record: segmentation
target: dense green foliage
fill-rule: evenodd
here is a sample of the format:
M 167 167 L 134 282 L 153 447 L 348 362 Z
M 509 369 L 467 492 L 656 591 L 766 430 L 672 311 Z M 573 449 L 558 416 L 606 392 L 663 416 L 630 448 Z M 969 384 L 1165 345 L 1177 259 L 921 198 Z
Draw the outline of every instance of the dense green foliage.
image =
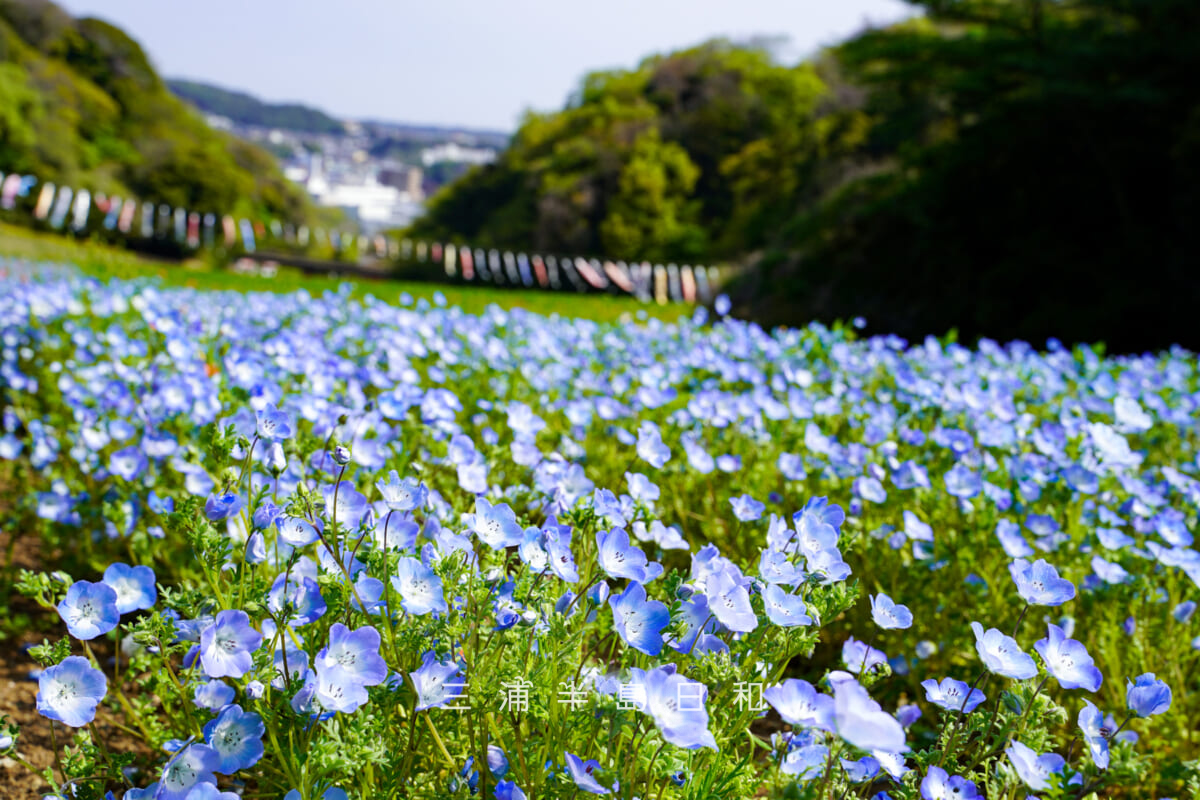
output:
M 587 76 L 576 98 L 560 114 L 530 115 L 497 165 L 476 171 L 437 199 L 419 230 L 509 246 L 580 249 L 623 258 L 734 260 L 753 265 L 737 294 L 743 310 L 766 322 L 798 323 L 863 315 L 878 329 L 914 336 L 956 328 L 965 336 L 1103 340 L 1122 349 L 1199 341 L 1187 313 L 1200 299 L 1189 223 L 1200 208 L 1200 47 L 1200 6 L 1187 0 L 930 0 L 914 4 L 924 16 L 886 29 L 867 31 L 805 65 L 782 67 L 760 52 L 719 43 L 647 60 L 635 70 Z
M 91 18 L 75 19 L 46 0 L 0 0 L 0 170 L 35 174 L 41 179 L 127 197 L 133 196 L 196 210 L 303 219 L 310 213 L 304 194 L 284 179 L 271 156 L 255 146 L 208 128 L 200 117 L 169 92 L 136 42 L 110 24 Z
M 241 124 L 308 132 L 341 134 L 344 130 L 342 123 L 317 109 L 297 103 L 266 103 L 246 93 L 229 90 L 209 84 L 179 79 L 171 79 L 166 82 L 170 91 L 202 111 L 226 117 Z
M 814 66 L 781 67 L 766 52 L 718 41 L 679 53 L 647 59 L 635 70 L 589 74 L 565 110 L 556 114 L 529 114 L 497 163 L 478 169 L 433 200 L 428 216 L 416 226 L 418 233 L 437 236 L 458 235 L 485 245 L 602 253 L 621 258 L 692 259 L 740 251 L 760 200 L 755 173 L 767 153 L 787 152 L 796 172 L 812 169 L 822 149 L 837 146 L 847 132 L 828 124 L 818 109 L 825 88 Z M 794 184 L 791 174 L 772 178 Z

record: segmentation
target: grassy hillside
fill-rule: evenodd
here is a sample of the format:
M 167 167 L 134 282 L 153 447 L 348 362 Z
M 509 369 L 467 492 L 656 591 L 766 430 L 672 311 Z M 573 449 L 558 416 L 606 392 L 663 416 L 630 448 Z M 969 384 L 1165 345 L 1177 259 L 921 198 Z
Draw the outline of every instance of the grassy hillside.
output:
M 300 220 L 311 214 L 307 198 L 283 177 L 270 154 L 248 143 L 208 128 L 198 114 L 169 92 L 138 44 L 121 30 L 95 18 L 75 19 L 48 0 L 0 0 L 0 171 L 33 173 L 42 179 L 121 196 L 135 196 L 190 209 Z
M 292 103 L 266 103 L 246 93 L 230 90 L 209 84 L 179 79 L 168 79 L 165 84 L 173 94 L 206 113 L 223 116 L 240 124 L 318 133 L 339 133 L 343 131 L 342 123 L 319 110 L 308 106 Z

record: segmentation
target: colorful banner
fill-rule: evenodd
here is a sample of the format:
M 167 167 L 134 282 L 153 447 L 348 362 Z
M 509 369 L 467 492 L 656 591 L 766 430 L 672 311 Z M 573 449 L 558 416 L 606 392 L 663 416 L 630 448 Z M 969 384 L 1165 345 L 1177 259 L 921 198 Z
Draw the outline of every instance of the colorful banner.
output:
M 124 201 L 117 220 L 117 230 L 123 234 L 129 234 L 137 211 L 138 205 L 135 199 L 130 198 Z
M 186 240 L 187 246 L 194 249 L 200 247 L 200 232 L 201 218 L 199 214 L 195 212 L 190 212 L 187 216 Z
M 459 252 L 461 266 L 461 270 L 464 280 L 473 280 L 474 276 L 474 264 L 472 252 L 470 248 L 464 246 Z
M 689 265 L 685 265 L 681 269 L 680 275 L 683 300 L 688 303 L 694 303 L 696 298 L 696 286 L 692 269 Z
M 75 201 L 73 205 L 72 222 L 71 226 L 73 230 L 78 232 L 86 229 L 87 225 L 91 202 L 91 197 L 90 192 L 86 189 L 80 189 L 76 194 Z
M 538 285 L 544 289 L 549 288 L 549 278 L 545 263 L 541 256 L 536 254 L 531 257 L 531 263 Z
M 14 174 L 9 174 L 0 185 L 0 208 L 7 210 L 13 210 L 16 205 L 16 199 L 22 187 L 23 181 L 21 176 Z
M 56 229 L 60 228 L 64 225 L 68 212 L 70 211 L 72 198 L 74 193 L 72 188 L 67 186 L 60 187 L 51 212 L 49 221 L 51 226 Z
M 253 226 L 249 220 L 243 218 L 238 223 L 243 245 L 246 252 L 255 252 L 255 236 Z
M 518 270 L 522 284 L 526 287 L 532 287 L 534 279 L 531 270 L 529 259 L 527 255 L 523 253 L 518 253 L 516 257 Z
M 43 185 L 34 209 L 34 218 L 40 221 L 46 220 L 50 212 L 56 189 L 55 183 L 47 183 Z
M 578 256 L 574 261 L 575 269 L 588 285 L 597 290 L 603 289 L 607 287 L 609 282 L 602 273 L 599 262 L 594 260 L 590 262 Z

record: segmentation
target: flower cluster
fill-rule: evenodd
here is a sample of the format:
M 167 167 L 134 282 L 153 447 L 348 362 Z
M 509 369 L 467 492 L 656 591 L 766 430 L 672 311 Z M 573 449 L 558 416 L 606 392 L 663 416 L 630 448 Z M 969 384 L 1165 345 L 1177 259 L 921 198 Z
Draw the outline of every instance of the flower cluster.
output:
M 26 488 L 21 506 L 45 542 L 71 553 L 70 572 L 23 575 L 19 588 L 60 618 L 66 636 L 30 651 L 41 665 L 37 710 L 75 735 L 53 777 L 55 795 L 201 800 L 238 795 L 334 800 L 352 797 L 784 796 L 893 798 L 1083 797 L 1137 776 L 1160 792 L 1183 790 L 1196 743 L 1172 734 L 1199 712 L 1193 616 L 1200 564 L 1192 533 L 1200 503 L 1200 367 L 1190 353 L 1106 360 L 1089 348 L 909 343 L 814 327 L 773 333 L 730 319 L 606 326 L 492 307 L 477 317 L 426 300 L 393 305 L 347 295 L 226 295 L 41 273 L 8 283 L 0 301 L 0 368 L 11 403 L 0 418 L 0 455 Z M 102 744 L 117 727 L 146 745 L 138 756 L 117 757 Z

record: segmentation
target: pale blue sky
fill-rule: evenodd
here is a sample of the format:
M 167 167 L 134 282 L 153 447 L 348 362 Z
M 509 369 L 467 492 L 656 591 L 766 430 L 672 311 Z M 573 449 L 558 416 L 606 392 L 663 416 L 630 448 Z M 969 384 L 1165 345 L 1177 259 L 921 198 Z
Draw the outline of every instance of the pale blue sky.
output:
M 634 65 L 646 55 L 697 43 L 711 37 L 786 36 L 791 45 L 783 52 L 792 61 L 850 35 L 868 23 L 883 24 L 913 13 L 901 0 L 601 0 L 424 0 L 208 0 L 199 4 L 170 0 L 58 0 L 71 14 L 99 16 L 124 28 L 143 45 L 163 75 L 204 80 L 249 92 L 271 101 L 302 101 L 343 117 L 461 125 L 512 130 L 524 109 L 548 110 L 560 107 L 585 71 Z

